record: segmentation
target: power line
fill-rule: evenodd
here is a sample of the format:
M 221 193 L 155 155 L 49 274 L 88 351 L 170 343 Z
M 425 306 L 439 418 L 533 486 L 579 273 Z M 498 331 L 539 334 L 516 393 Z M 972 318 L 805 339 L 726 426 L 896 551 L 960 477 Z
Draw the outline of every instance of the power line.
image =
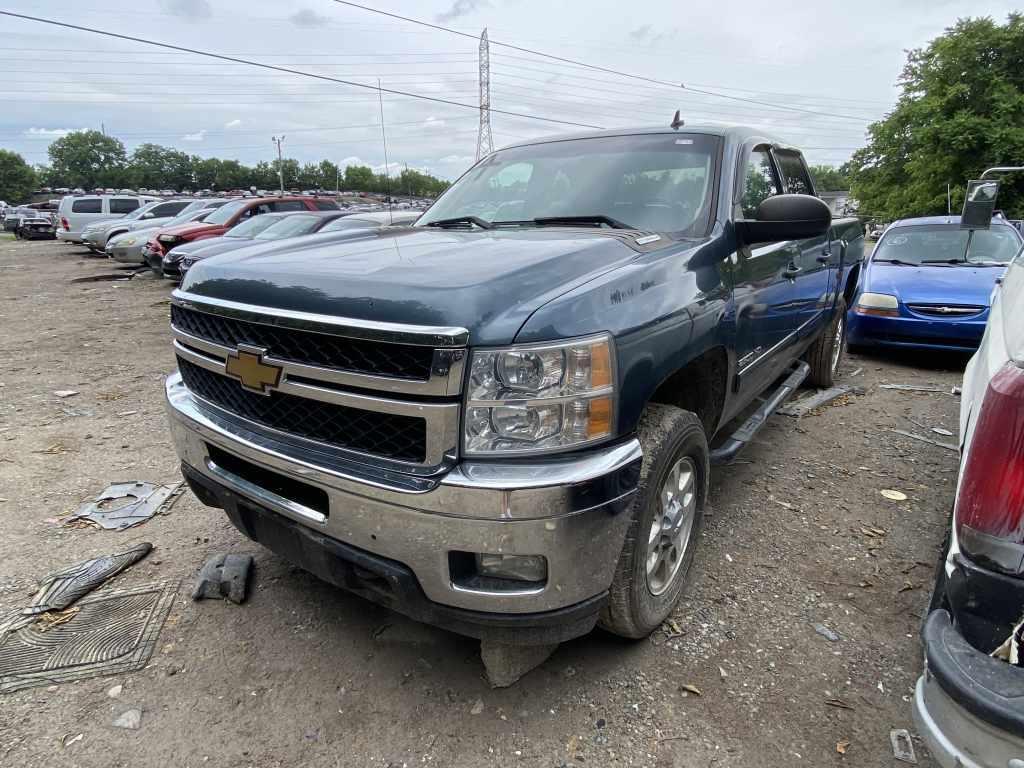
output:
M 560 62 L 635 80 L 673 88 L 679 88 L 715 97 L 758 104 L 785 110 L 818 115 L 860 120 L 860 116 L 851 116 L 774 104 L 691 87 L 683 83 L 676 83 L 617 70 L 559 56 L 507 43 L 491 40 L 491 44 Z M 345 0 L 332 0 L 338 4 L 352 7 L 467 38 L 475 39 L 474 35 L 443 26 L 385 11 Z
M 427 101 L 478 110 L 480 106 L 390 88 L 384 89 L 353 81 L 240 58 L 112 32 L 29 15 L 0 10 L 0 15 L 96 34 L 104 36 L 223 60 L 239 64 L 243 64 L 346 85 Z M 492 112 L 557 124 L 584 128 L 601 129 L 602 126 L 567 121 L 524 113 L 493 109 Z

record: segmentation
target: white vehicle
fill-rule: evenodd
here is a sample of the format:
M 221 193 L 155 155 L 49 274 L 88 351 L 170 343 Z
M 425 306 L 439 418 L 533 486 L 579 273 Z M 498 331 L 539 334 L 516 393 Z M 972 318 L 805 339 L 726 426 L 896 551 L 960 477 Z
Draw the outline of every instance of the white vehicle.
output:
M 144 196 L 99 195 L 72 196 L 62 197 L 58 210 L 58 239 L 75 243 L 83 243 L 82 232 L 86 226 L 97 221 L 121 218 L 153 200 L 153 198 Z
M 935 588 L 922 634 L 926 660 L 925 671 L 917 683 L 913 707 L 915 723 L 937 764 L 945 768 L 1002 768 L 1024 765 L 1024 671 L 1019 662 L 1024 653 L 1024 438 L 1024 249 L 1020 250 L 992 291 L 989 318 L 981 344 L 965 369 L 960 408 L 961 459 L 948 547 L 937 568 Z

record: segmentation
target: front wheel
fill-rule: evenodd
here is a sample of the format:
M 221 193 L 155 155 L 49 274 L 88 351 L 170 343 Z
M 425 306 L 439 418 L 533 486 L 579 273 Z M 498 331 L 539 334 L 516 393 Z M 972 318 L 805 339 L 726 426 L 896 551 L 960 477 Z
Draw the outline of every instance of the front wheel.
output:
M 615 634 L 634 639 L 648 636 L 670 615 L 682 593 L 702 526 L 710 473 L 709 451 L 702 423 L 695 414 L 672 406 L 650 403 L 642 416 L 638 432 L 644 455 L 639 485 L 629 511 L 632 517 L 610 590 L 608 602 L 600 617 L 600 625 Z
M 838 297 L 833 318 L 805 354 L 805 358 L 811 369 L 806 380 L 807 385 L 822 388 L 828 388 L 834 386 L 845 346 L 846 334 L 846 303 L 844 297 Z

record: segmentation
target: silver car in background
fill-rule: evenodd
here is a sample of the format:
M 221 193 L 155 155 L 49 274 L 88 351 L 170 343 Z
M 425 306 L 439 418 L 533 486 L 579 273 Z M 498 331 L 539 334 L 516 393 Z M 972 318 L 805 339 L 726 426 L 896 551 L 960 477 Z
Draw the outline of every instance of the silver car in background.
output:
M 196 221 L 201 221 L 213 211 L 225 204 L 227 200 L 194 201 L 203 205 L 195 206 L 191 205 L 176 217 L 156 224 L 148 223 L 144 227 L 124 232 L 108 239 L 104 250 L 108 258 L 124 263 L 135 264 L 142 264 L 146 262 L 144 250 L 148 242 L 165 226 L 176 226 Z M 141 225 L 142 221 L 135 224 Z
M 170 201 L 154 201 L 142 206 L 123 217 L 116 219 L 98 221 L 88 225 L 82 230 L 82 239 L 84 244 L 97 253 L 103 252 L 109 238 L 129 230 L 135 224 L 157 224 L 171 219 L 183 212 L 193 202 L 190 198 Z

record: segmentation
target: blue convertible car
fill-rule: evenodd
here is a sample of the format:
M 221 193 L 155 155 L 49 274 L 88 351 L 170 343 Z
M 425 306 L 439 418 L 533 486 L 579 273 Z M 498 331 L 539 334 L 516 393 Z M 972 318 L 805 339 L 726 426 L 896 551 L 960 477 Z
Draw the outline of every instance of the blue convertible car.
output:
M 994 286 L 1024 242 L 1017 230 L 1001 217 L 994 218 L 990 230 L 961 230 L 958 215 L 899 220 L 887 229 L 863 267 L 855 299 L 849 312 L 847 341 L 852 346 L 920 347 L 972 352 L 978 347 L 988 318 L 990 296 Z

